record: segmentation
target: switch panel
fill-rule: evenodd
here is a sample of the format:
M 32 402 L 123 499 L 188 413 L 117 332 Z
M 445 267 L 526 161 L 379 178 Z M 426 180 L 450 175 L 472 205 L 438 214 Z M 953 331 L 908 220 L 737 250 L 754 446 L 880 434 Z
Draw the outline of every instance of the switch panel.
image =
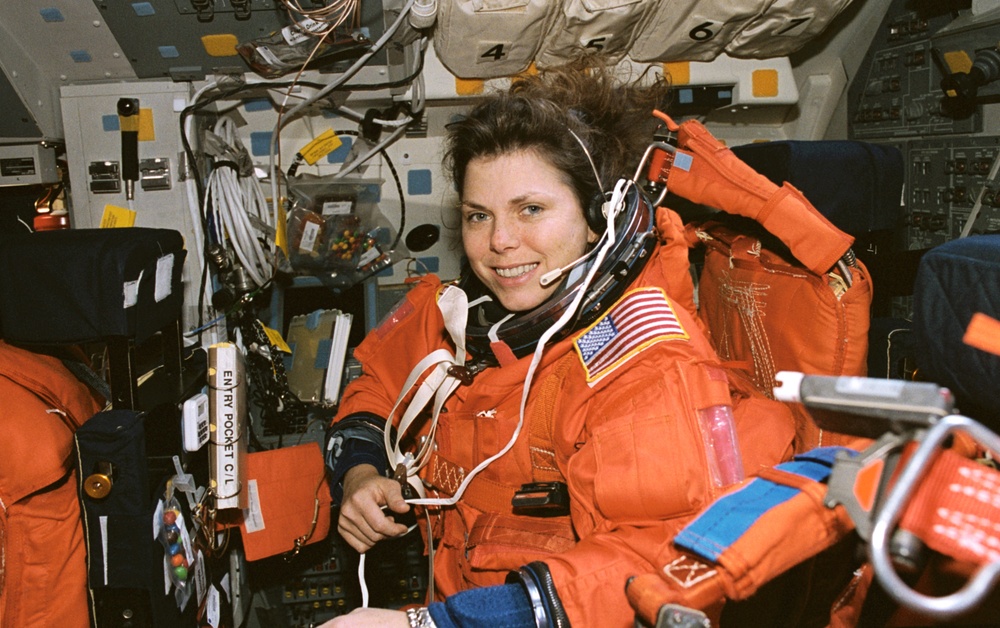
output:
M 55 152 L 53 147 L 35 143 L 29 144 L 0 146 L 0 186 L 17 185 L 30 185 L 51 184 L 59 181 Z
M 861 140 L 980 132 L 982 128 L 981 115 L 977 112 L 965 117 L 953 117 L 946 114 L 942 104 L 944 93 L 940 86 L 943 75 L 934 58 L 935 33 L 948 25 L 953 19 L 948 10 L 932 14 L 909 9 L 913 5 L 905 0 L 894 0 L 849 89 L 848 112 L 851 138 Z
M 1000 154 L 1000 136 L 981 136 L 965 138 L 946 138 L 926 140 L 910 140 L 905 150 L 908 168 L 905 192 L 907 243 L 909 250 L 926 249 L 960 237 L 974 210 L 975 216 L 968 230 L 969 235 L 1000 232 L 1000 178 L 994 170 Z
M 121 189 L 120 167 L 118 161 L 98 161 L 89 163 L 88 172 L 88 185 L 91 192 L 95 194 L 104 194 L 119 193 Z
M 141 188 L 145 191 L 166 190 L 172 189 L 170 162 L 168 158 L 149 158 L 140 160 L 139 165 L 139 180 Z

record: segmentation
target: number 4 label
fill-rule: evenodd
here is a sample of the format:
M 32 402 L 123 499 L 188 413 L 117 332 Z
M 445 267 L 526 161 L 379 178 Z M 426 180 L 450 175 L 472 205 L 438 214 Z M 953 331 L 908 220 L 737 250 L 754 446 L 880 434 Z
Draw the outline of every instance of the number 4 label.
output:
M 477 58 L 478 63 L 502 61 L 507 55 L 512 43 L 510 42 L 481 42 L 478 53 Z

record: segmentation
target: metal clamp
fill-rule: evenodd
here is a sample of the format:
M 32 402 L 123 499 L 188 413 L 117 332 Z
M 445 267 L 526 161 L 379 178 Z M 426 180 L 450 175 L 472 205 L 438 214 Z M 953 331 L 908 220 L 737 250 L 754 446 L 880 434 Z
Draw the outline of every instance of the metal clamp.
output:
M 672 167 L 677 148 L 675 144 L 676 139 L 672 134 L 668 134 L 659 139 L 655 138 L 646 149 L 637 167 L 632 180 L 638 182 L 644 168 L 656 151 L 660 151 L 659 155 L 662 155 L 662 160 L 659 177 L 655 180 L 646 177 L 650 187 L 662 187 L 653 205 L 655 207 L 660 206 L 667 195 L 668 190 L 666 175 Z
M 874 514 L 881 504 L 887 481 L 898 463 L 903 447 L 913 439 L 913 433 L 901 435 L 886 433 L 862 452 L 842 451 L 838 452 L 828 480 L 824 505 L 831 509 L 840 504 L 844 507 L 855 526 L 855 531 L 861 539 L 867 542 L 871 537 Z
M 564 516 L 570 513 L 568 486 L 563 482 L 537 482 L 524 484 L 516 491 L 511 503 L 514 514 L 528 516 L 543 517 Z
M 950 414 L 929 429 L 919 446 L 913 453 L 893 487 L 888 492 L 883 507 L 878 510 L 871 533 L 869 551 L 876 576 L 889 595 L 904 606 L 938 619 L 949 619 L 966 613 L 982 602 L 1000 580 L 1000 561 L 982 566 L 962 588 L 954 593 L 939 597 L 923 595 L 910 588 L 897 574 L 890 556 L 890 538 L 919 482 L 925 475 L 939 447 L 952 432 L 965 431 L 978 442 L 995 452 L 1000 452 L 1000 437 L 984 426 L 965 416 Z

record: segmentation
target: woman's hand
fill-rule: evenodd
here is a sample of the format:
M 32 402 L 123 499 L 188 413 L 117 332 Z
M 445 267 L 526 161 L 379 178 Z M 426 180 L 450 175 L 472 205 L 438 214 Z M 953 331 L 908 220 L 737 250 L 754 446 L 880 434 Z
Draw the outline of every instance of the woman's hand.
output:
M 410 624 L 405 613 L 400 611 L 370 608 L 357 608 L 349 613 L 335 618 L 321 625 L 320 628 L 408 628 Z
M 410 505 L 404 501 L 399 483 L 392 479 L 381 476 L 373 465 L 363 464 L 350 469 L 345 475 L 343 482 L 344 496 L 338 521 L 338 531 L 348 544 L 363 554 L 377 542 L 385 538 L 402 536 L 407 530 L 406 526 L 395 522 L 391 516 L 387 516 L 381 507 L 386 506 L 393 512 L 402 514 L 409 511 Z

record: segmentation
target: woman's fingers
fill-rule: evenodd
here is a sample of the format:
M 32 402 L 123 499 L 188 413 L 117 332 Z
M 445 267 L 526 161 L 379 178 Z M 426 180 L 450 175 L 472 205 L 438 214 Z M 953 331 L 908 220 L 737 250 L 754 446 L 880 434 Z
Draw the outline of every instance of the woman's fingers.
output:
M 377 542 L 389 537 L 395 537 L 406 534 L 407 526 L 395 522 L 391 512 L 407 512 L 410 507 L 403 499 L 399 485 L 396 481 L 375 474 L 351 483 L 349 495 L 347 482 L 345 482 L 345 499 L 341 507 L 338 523 L 338 531 L 352 547 L 360 552 L 366 551 Z M 382 508 L 388 505 L 388 509 Z

